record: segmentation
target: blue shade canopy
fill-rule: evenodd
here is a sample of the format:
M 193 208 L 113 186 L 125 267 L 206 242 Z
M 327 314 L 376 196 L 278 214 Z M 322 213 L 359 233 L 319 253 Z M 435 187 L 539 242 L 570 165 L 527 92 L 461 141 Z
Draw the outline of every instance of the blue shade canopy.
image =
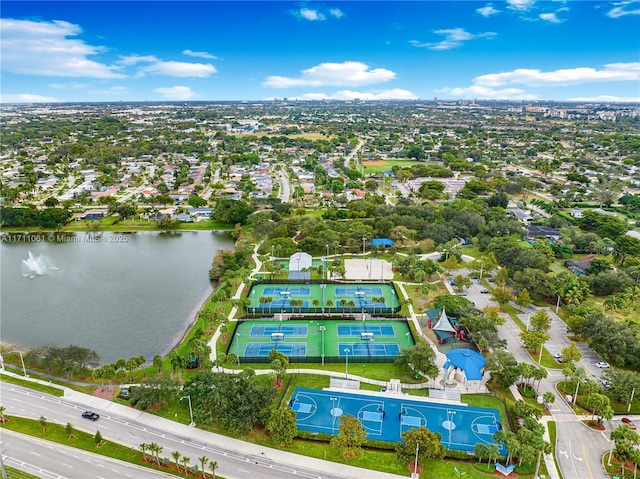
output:
M 386 238 L 373 238 L 370 243 L 371 247 L 378 246 L 393 246 L 394 242 L 393 240 Z
M 459 349 L 454 349 L 447 353 L 447 361 L 444 365 L 445 370 L 454 365 L 460 369 L 464 370 L 467 380 L 480 380 L 482 377 L 482 369 L 486 364 L 486 360 L 482 354 L 467 348 L 463 348 Z

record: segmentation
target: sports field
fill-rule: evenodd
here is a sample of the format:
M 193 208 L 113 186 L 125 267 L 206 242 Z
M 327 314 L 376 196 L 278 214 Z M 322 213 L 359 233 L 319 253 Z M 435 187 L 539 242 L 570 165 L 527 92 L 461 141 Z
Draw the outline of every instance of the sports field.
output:
M 323 312 L 328 313 L 353 314 L 365 312 L 371 314 L 395 313 L 400 310 L 400 302 L 393 285 L 389 283 L 324 284 L 300 284 L 258 283 L 253 285 L 248 295 L 250 303 L 246 311 L 255 314 L 296 313 L 308 313 L 319 314 Z M 302 300 L 301 304 L 295 303 Z
M 442 435 L 441 442 L 446 448 L 468 452 L 473 451 L 476 443 L 493 443 L 493 434 L 501 428 L 499 413 L 496 409 L 471 407 L 433 402 L 425 402 L 412 400 L 407 397 L 372 396 L 341 392 L 296 388 L 289 405 L 296 413 L 297 427 L 302 430 L 337 435 L 340 416 L 349 414 L 360 419 L 368 434 L 368 439 L 395 442 L 401 441 L 401 433 L 415 427 L 423 426 Z M 499 445 L 500 454 L 506 455 L 505 445 Z
M 401 350 L 415 345 L 407 324 L 403 321 L 379 320 L 355 321 L 327 320 L 310 321 L 306 320 L 268 321 L 245 321 L 238 324 L 228 352 L 238 355 L 241 361 L 253 358 L 257 360 L 268 358 L 269 352 L 274 349 L 299 361 L 320 362 L 324 351 L 326 362 L 346 362 L 346 356 L 353 362 L 372 362 L 397 357 Z

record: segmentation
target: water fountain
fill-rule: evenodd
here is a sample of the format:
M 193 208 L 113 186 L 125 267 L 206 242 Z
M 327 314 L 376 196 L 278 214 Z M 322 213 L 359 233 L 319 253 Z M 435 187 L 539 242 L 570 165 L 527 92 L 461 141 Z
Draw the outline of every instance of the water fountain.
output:
M 47 258 L 42 255 L 34 256 L 30 250 L 28 253 L 28 258 L 22 260 L 22 273 L 24 277 L 32 278 L 46 274 L 51 271 L 59 269 L 52 266 Z

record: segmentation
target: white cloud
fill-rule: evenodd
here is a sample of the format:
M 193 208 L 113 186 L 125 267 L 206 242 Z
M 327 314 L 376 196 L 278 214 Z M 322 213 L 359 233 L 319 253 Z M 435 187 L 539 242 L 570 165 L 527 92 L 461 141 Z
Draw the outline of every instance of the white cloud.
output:
M 0 103 L 48 103 L 58 102 L 62 101 L 54 97 L 51 97 L 35 94 L 22 93 L 24 94 L 0 94 Z
M 301 8 L 298 12 L 299 17 L 311 21 L 322 21 L 326 20 L 326 16 L 322 13 L 317 10 L 310 9 L 306 8 Z
M 556 15 L 556 13 L 544 13 L 539 15 L 540 19 L 547 21 L 551 23 L 562 23 L 563 20 L 558 19 Z
M 175 77 L 189 77 L 206 78 L 213 74 L 217 73 L 216 69 L 213 65 L 207 64 L 170 61 L 158 61 L 147 66 L 140 68 L 139 73 L 143 74 L 147 73 Z
M 56 20 L 50 22 L 10 19 L 0 19 L 0 29 L 2 33 L 1 53 L 2 57 L 1 67 L 2 71 L 20 74 L 43 76 L 103 78 L 103 79 L 122 78 L 126 76 L 119 72 L 120 67 L 107 65 L 87 58 L 105 51 L 104 47 L 88 45 L 83 40 L 68 38 L 78 36 L 82 31 L 80 26 L 68 22 Z
M 291 14 L 297 18 L 303 20 L 312 21 L 324 21 L 331 17 L 338 19 L 343 18 L 345 15 L 343 11 L 338 8 L 324 9 L 323 10 L 316 8 L 312 9 L 312 8 L 303 7 L 297 10 L 291 11 Z
M 632 1 L 626 1 L 614 3 L 615 7 L 608 12 L 607 11 L 607 15 L 611 18 L 619 18 L 628 15 L 640 15 L 640 9 L 633 9 L 629 10 L 625 9 L 626 6 L 631 5 L 639 2 L 631 0 Z
M 217 72 L 216 68 L 211 64 L 168 61 L 164 61 L 152 55 L 147 56 L 133 55 L 128 56 L 121 56 L 118 63 L 129 66 L 137 65 L 143 63 L 147 63 L 148 65 L 140 67 L 137 72 L 137 76 L 143 76 L 146 74 L 154 74 L 175 77 L 192 77 L 205 78 Z
M 134 54 L 127 56 L 120 56 L 118 63 L 122 65 L 130 66 L 139 64 L 140 63 L 151 63 L 161 61 L 156 57 L 151 55 L 143 56 Z
M 88 85 L 87 84 L 79 83 L 51 83 L 53 84 L 48 84 L 49 88 L 56 89 L 66 90 L 75 89 L 83 89 L 88 87 Z
M 190 87 L 182 86 L 175 86 L 173 87 L 155 88 L 157 89 L 153 90 L 161 95 L 166 99 L 171 100 L 189 100 L 194 98 L 198 96 L 195 92 L 192 91 Z
M 490 4 L 489 4 L 484 7 L 483 7 L 476 9 L 476 13 L 477 12 L 483 16 L 486 17 L 499 13 L 500 11 L 496 9 Z
M 338 91 L 331 94 L 319 93 L 308 93 L 295 97 L 295 99 L 304 100 L 352 100 L 356 99 L 365 100 L 411 100 L 418 99 L 418 97 L 408 90 L 400 89 L 392 89 L 388 90 L 376 90 L 368 92 L 362 92 L 347 90 Z
M 601 70 L 588 67 L 583 67 L 545 72 L 535 69 L 517 69 L 510 72 L 482 75 L 473 80 L 473 84 L 489 87 L 495 87 L 510 84 L 521 84 L 529 86 L 562 86 L 593 82 L 624 81 L 640 81 L 640 62 L 632 62 L 630 63 L 618 63 L 608 64 Z
M 266 78 L 262 85 L 266 87 L 277 88 L 285 88 L 311 86 L 315 87 L 322 86 L 359 86 L 390 81 L 395 78 L 396 74 L 392 71 L 380 68 L 372 69 L 367 65 L 360 62 L 347 61 L 342 63 L 323 63 L 302 71 L 300 76 L 296 78 L 280 76 L 271 76 Z
M 538 99 L 536 95 L 530 93 L 523 90 L 514 88 L 500 89 L 494 89 L 482 86 L 474 85 L 466 88 L 442 88 L 434 91 L 438 93 L 443 93 L 456 98 L 476 98 L 502 100 L 533 100 Z
M 188 56 L 202 58 L 213 59 L 217 59 L 219 58 L 207 52 L 203 52 L 193 51 L 189 49 L 186 50 L 183 50 L 183 54 Z
M 535 0 L 507 0 L 508 8 L 515 10 L 524 11 L 531 9 L 535 3 Z
M 601 95 L 593 97 L 583 97 L 569 98 L 565 101 L 593 102 L 607 102 L 616 103 L 614 102 L 623 103 L 635 103 L 640 102 L 640 97 L 619 97 L 608 95 Z
M 494 32 L 486 32 L 478 34 L 473 34 L 468 32 L 462 28 L 456 28 L 452 29 L 447 29 L 435 30 L 434 33 L 441 35 L 445 35 L 445 40 L 437 43 L 422 43 L 416 40 L 410 40 L 409 43 L 418 48 L 426 48 L 437 51 L 444 50 L 448 50 L 462 46 L 463 42 L 483 38 L 491 38 L 497 34 Z

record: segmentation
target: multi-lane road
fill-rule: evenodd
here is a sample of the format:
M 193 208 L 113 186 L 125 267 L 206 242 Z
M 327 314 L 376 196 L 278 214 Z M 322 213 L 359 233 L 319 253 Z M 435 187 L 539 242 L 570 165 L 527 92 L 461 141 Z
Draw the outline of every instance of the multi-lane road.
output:
M 77 429 L 93 434 L 99 429 L 104 439 L 137 449 L 141 443 L 155 442 L 164 448 L 160 457 L 170 457 L 174 450 L 191 459 L 190 466 L 197 464 L 199 457 L 204 456 L 219 463 L 217 473 L 230 479 L 262 478 L 269 479 L 285 479 L 293 477 L 324 479 L 396 479 L 400 476 L 352 467 L 293 454 L 247 443 L 193 428 L 113 403 L 69 390 L 69 398 L 58 398 L 7 383 L 0 383 L 0 391 L 6 414 L 38 419 L 43 415 L 50 422 L 65 424 L 70 423 Z M 38 468 L 51 473 L 48 477 L 57 477 L 61 479 L 85 479 L 94 475 L 106 479 L 125 477 L 132 472 L 124 471 L 121 476 L 108 469 L 117 467 L 111 463 L 95 466 L 86 462 L 80 452 L 75 463 L 68 456 L 44 454 L 41 447 L 37 449 L 19 443 L 2 430 L 4 443 L 3 455 L 12 459 L 12 465 L 23 463 L 28 466 L 19 469 L 31 470 Z M 81 418 L 82 411 L 91 408 L 100 414 L 100 419 L 95 422 Z M 52 467 L 52 461 L 63 462 L 68 465 L 56 472 Z M 133 477 L 147 477 L 134 474 Z

